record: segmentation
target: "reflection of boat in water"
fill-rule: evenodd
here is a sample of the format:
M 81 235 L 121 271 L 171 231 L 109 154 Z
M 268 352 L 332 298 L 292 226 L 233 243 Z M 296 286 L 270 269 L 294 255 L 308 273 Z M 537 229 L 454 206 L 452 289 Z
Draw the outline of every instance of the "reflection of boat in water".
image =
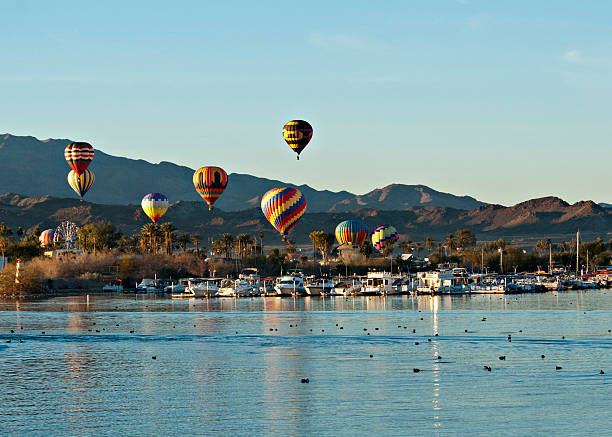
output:
M 102 280 L 106 283 L 105 284 L 102 289 L 102 291 L 107 292 L 123 292 L 123 289 L 122 280 L 117 278 L 115 279 L 104 279 Z
M 331 280 L 323 278 L 324 279 L 314 279 L 307 281 L 304 287 L 307 294 L 313 296 L 330 294 L 334 289 L 335 284 Z
M 282 276 L 278 281 L 274 287 L 274 289 L 279 296 L 284 296 L 299 295 L 307 293 L 304 287 L 304 282 L 303 278 L 299 276 Z
M 189 279 L 187 289 L 193 293 L 195 297 L 211 297 L 216 295 L 219 291 L 219 283 L 223 280 L 219 278 L 197 278 L 195 279 Z

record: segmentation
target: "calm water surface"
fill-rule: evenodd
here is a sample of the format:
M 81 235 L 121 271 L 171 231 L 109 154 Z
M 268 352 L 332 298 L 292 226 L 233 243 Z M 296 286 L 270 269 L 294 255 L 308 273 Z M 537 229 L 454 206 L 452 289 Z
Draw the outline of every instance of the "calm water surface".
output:
M 612 289 L 511 296 L 304 298 L 279 298 L 176 300 L 148 296 L 100 295 L 55 298 L 43 301 L 0 301 L 0 433 L 92 435 L 198 434 L 315 435 L 448 435 L 609 434 L 612 427 Z

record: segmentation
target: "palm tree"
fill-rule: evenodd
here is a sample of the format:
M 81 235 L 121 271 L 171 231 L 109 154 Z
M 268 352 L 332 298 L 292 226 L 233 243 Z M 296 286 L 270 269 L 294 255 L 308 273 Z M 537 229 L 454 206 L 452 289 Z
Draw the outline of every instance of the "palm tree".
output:
M 238 243 L 238 254 L 240 258 L 243 258 L 246 254 L 248 247 L 252 242 L 251 238 L 248 234 L 244 233 L 243 234 L 239 234 L 236 238 L 236 242 Z
M 165 254 L 172 254 L 173 243 L 173 239 L 174 233 L 176 229 L 171 222 L 164 222 L 159 228 L 161 232 L 164 237 L 165 243 Z
M 431 251 L 435 244 L 434 245 L 434 240 L 430 237 L 426 237 L 425 242 L 424 240 L 425 247 L 426 247 L 428 251 L 428 255 L 431 255 Z
M 178 246 L 182 249 L 183 252 L 185 252 L 187 244 L 189 243 L 191 239 L 189 234 L 185 233 L 183 233 L 177 237 L 177 242 Z
M 445 238 L 445 246 L 448 250 L 448 256 L 452 255 L 452 251 L 455 246 L 456 246 L 454 234 L 448 234 Z
M 260 246 L 260 252 L 263 256 L 263 238 L 264 234 L 263 231 L 261 231 L 259 232 Z
M 201 239 L 201 236 L 198 234 L 192 234 L 191 236 L 191 240 L 194 245 L 196 249 L 196 254 L 200 255 L 199 254 L 199 243 Z
M 156 241 L 156 237 L 158 233 L 158 226 L 153 223 L 147 223 L 141 228 L 140 235 L 141 241 L 141 245 L 143 249 L 148 248 L 148 251 L 152 253 L 156 251 L 157 244 Z
M 221 237 L 220 242 L 221 240 L 221 244 L 224 248 L 225 256 L 227 258 L 231 258 L 232 248 L 233 250 L 234 244 L 234 238 L 231 234 L 227 233 L 224 233 Z

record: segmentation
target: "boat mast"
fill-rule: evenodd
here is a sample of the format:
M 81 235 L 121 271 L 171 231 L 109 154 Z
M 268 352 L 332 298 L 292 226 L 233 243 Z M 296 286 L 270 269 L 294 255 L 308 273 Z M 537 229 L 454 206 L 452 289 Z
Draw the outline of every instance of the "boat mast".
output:
M 579 241 L 580 237 L 579 232 L 579 228 L 576 235 L 576 277 L 578 276 L 579 264 Z

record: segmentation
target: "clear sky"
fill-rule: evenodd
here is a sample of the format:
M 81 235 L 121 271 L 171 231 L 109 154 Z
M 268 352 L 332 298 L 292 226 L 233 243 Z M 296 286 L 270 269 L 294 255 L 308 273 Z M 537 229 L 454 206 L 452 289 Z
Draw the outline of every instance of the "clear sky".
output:
M 164 160 L 190 166 L 219 165 L 227 170 L 311 185 L 315 188 L 364 193 L 391 183 L 422 184 L 443 191 L 508 205 L 534 197 L 556 195 L 570 202 L 585 199 L 612 203 L 612 79 L 612 2 L 602 1 L 369 1 L 274 2 L 262 1 L 51 1 L 1 0 L 0 9 L 0 132 L 87 141 L 107 153 L 157 162 Z M 296 117 L 310 121 L 316 133 L 299 162 L 280 136 L 283 123 Z

